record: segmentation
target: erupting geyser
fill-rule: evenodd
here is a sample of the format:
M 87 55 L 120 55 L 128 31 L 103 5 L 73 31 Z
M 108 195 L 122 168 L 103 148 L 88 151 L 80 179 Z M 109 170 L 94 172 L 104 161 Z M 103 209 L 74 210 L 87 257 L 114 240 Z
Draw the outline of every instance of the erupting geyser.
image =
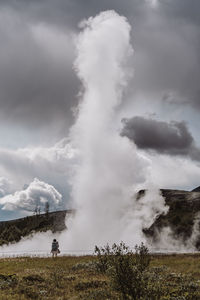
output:
M 42 250 L 48 253 L 53 236 L 58 238 L 61 249 L 70 251 L 85 250 L 93 250 L 95 244 L 102 245 L 115 242 L 123 241 L 132 246 L 145 240 L 142 229 L 151 225 L 158 214 L 167 211 L 164 201 L 156 189 L 151 190 L 140 201 L 136 200 L 135 193 L 141 185 L 148 187 L 149 182 L 148 178 L 150 162 L 141 155 L 134 144 L 126 137 L 122 137 L 119 133 L 119 125 L 116 116 L 116 110 L 121 102 L 123 89 L 126 85 L 130 73 L 127 67 L 127 60 L 133 52 L 130 42 L 130 26 L 125 17 L 119 15 L 114 11 L 105 11 L 94 17 L 82 22 L 82 30 L 77 39 L 77 58 L 75 62 L 75 70 L 82 83 L 83 87 L 76 121 L 70 132 L 70 147 L 77 156 L 72 167 L 73 175 L 70 181 L 72 185 L 72 198 L 76 213 L 74 217 L 67 220 L 68 230 L 56 236 L 51 233 L 36 234 L 33 238 L 27 238 L 16 244 L 4 248 L 4 250 L 13 252 L 20 251 L 26 252 Z
M 115 111 L 122 99 L 122 90 L 126 85 L 129 73 L 126 66 L 127 59 L 133 52 L 130 42 L 130 26 L 125 17 L 119 15 L 114 11 L 105 11 L 94 17 L 82 22 L 82 31 L 79 35 L 77 42 L 77 48 L 78 54 L 75 63 L 75 69 L 83 85 L 83 91 L 76 122 L 72 128 L 70 137 L 72 146 L 80 152 L 80 163 L 76 168 L 72 186 L 72 195 L 77 212 L 75 218 L 70 220 L 67 224 L 68 228 L 66 235 L 66 246 L 75 249 L 93 249 L 95 244 L 101 244 L 124 241 L 132 245 L 143 240 L 142 228 L 152 223 L 156 215 L 166 210 L 162 197 L 156 191 L 150 197 L 146 196 L 140 203 L 134 198 L 134 193 L 138 184 L 145 182 L 148 172 L 149 162 L 139 154 L 135 146 L 125 137 L 121 137 L 115 123 Z

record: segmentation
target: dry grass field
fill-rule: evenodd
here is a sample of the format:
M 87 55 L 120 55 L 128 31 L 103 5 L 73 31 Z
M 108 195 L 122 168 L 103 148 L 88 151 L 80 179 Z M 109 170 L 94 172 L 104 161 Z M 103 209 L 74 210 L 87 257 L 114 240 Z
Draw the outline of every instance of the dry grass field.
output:
M 55 258 L 32 258 L 28 257 L 12 258 L 0 258 L 0 299 L 4 300 L 42 299 L 68 299 L 72 300 L 81 299 L 93 299 L 97 300 L 110 299 L 124 299 L 121 294 L 110 285 L 110 277 L 105 273 L 101 273 L 96 270 L 96 265 L 97 257 L 93 256 L 78 257 L 66 256 Z M 151 257 L 149 272 L 153 270 L 157 272 L 158 280 L 161 280 L 164 289 L 168 287 L 165 294 L 152 298 L 149 295 L 146 299 L 200 299 L 200 255 L 157 255 Z M 194 285 L 196 290 L 195 298 L 191 298 L 187 285 L 192 285 L 188 288 L 194 289 Z M 186 284 L 180 280 L 180 275 L 182 279 L 189 276 Z M 183 291 L 178 291 L 181 284 Z M 130 300 L 135 298 L 126 298 Z

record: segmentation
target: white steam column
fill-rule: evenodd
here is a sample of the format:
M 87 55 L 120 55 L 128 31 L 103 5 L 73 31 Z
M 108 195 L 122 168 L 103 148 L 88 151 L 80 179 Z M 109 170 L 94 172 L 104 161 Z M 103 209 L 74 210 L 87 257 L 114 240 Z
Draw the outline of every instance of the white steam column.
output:
M 127 60 L 133 52 L 130 42 L 130 26 L 125 17 L 119 16 L 114 10 L 101 13 L 95 17 L 82 22 L 82 31 L 77 38 L 77 58 L 75 64 L 75 69 L 83 85 L 76 123 L 71 129 L 69 138 L 74 152 L 78 158 L 73 161 L 77 163 L 72 167 L 74 176 L 71 178 L 74 206 L 77 210 L 75 217 L 67 221 L 68 230 L 56 235 L 51 232 L 40 233 L 24 238 L 18 243 L 1 247 L 0 256 L 21 255 L 30 255 L 34 254 L 49 255 L 52 239 L 58 238 L 62 254 L 75 254 L 88 252 L 94 249 L 95 244 L 103 246 L 107 243 L 118 242 L 122 240 L 130 246 L 145 240 L 142 229 L 151 225 L 158 214 L 167 211 L 163 199 L 156 189 L 151 191 L 138 202 L 134 196 L 140 183 L 147 187 L 150 162 L 140 155 L 135 145 L 126 138 L 119 135 L 119 126 L 116 122 L 116 109 L 122 101 L 122 90 L 126 86 L 129 73 L 126 67 Z
M 127 60 L 133 52 L 130 42 L 130 26 L 125 17 L 119 15 L 114 11 L 105 11 L 94 17 L 82 22 L 82 31 L 79 35 L 77 42 L 78 55 L 75 64 L 75 69 L 83 85 L 83 90 L 76 123 L 71 130 L 71 138 L 72 146 L 80 151 L 80 165 L 76 168 L 73 180 L 73 189 L 72 194 L 77 211 L 76 217 L 66 224 L 69 228 L 65 238 L 67 247 L 73 249 L 94 249 L 95 244 L 102 245 L 122 240 L 131 245 L 143 241 L 142 227 L 147 223 L 152 222 L 156 214 L 164 209 L 163 199 L 156 192 L 153 196 L 153 200 L 146 205 L 147 198 L 139 205 L 133 197 L 136 185 L 145 181 L 149 163 L 137 153 L 136 147 L 126 137 L 121 137 L 116 129 L 115 118 L 115 110 L 122 100 L 122 89 L 126 86 L 128 75 L 126 66 Z

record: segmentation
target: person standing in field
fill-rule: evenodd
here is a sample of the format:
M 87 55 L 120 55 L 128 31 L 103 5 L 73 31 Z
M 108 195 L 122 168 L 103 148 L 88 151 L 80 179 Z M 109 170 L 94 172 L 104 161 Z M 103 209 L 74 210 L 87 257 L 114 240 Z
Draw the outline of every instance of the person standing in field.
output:
M 55 238 L 52 243 L 52 250 L 51 248 L 52 257 L 57 257 L 57 254 L 60 253 L 59 248 L 59 244 L 57 240 Z

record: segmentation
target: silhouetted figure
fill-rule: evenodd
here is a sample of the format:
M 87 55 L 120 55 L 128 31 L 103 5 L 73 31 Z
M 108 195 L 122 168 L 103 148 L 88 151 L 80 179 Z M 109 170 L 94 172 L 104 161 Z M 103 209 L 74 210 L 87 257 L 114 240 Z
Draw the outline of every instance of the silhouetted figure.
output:
M 52 250 L 51 248 L 52 257 L 57 257 L 57 254 L 60 253 L 59 248 L 59 244 L 57 240 L 55 238 L 52 243 Z

